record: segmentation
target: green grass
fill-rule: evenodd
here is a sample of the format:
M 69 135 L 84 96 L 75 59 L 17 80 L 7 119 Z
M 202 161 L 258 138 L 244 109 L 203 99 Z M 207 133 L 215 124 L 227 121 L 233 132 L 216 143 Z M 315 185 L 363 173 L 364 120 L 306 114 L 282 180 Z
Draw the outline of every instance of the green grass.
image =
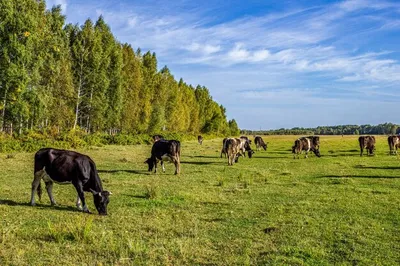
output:
M 182 142 L 181 175 L 175 177 L 173 164 L 166 164 L 166 173 L 149 174 L 144 162 L 150 153 L 151 145 L 125 146 L 108 146 L 79 151 L 91 156 L 96 163 L 105 189 L 112 191 L 107 217 L 81 213 L 75 209 L 76 193 L 72 185 L 54 185 L 54 193 L 58 206 L 52 207 L 46 193 L 37 207 L 28 206 L 31 182 L 33 178 L 33 153 L 0 154 L 0 265 L 170 265 L 333 265 L 400 265 L 400 160 L 395 156 L 389 156 L 385 135 L 377 138 L 376 156 L 360 158 L 356 136 L 321 136 L 321 159 L 313 155 L 293 160 L 291 149 L 295 136 L 268 136 L 263 139 L 270 142 L 268 151 L 256 152 L 252 159 L 240 158 L 239 163 L 229 167 L 225 158 L 218 158 L 222 140 L 205 140 L 201 146 L 194 142 Z M 91 212 L 96 212 L 91 194 L 86 194 Z

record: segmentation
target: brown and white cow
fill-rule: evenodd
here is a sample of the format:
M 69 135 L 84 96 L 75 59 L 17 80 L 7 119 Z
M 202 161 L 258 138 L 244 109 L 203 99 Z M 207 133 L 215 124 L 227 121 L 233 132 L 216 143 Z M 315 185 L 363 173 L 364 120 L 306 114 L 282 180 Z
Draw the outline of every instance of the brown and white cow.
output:
M 305 158 L 308 158 L 308 152 L 311 151 L 318 157 L 321 157 L 319 149 L 319 145 L 316 145 L 317 141 L 316 142 L 316 138 L 310 137 L 302 137 L 298 139 L 297 139 L 292 147 L 292 152 L 294 155 L 294 160 L 296 157 L 296 153 L 299 160 L 299 156 L 302 151 L 305 151 Z M 318 138 L 318 143 L 319 141 L 319 136 Z
M 228 165 L 232 165 L 236 162 L 238 162 L 238 160 L 240 153 L 240 143 L 241 143 L 240 139 L 236 138 L 227 138 L 225 139 L 224 140 L 224 144 L 223 149 L 228 158 Z
M 262 137 L 258 136 L 256 136 L 254 140 L 254 142 L 256 146 L 257 151 L 258 151 L 262 148 L 261 147 L 266 151 L 268 147 L 267 144 L 268 146 L 268 141 L 266 144 L 263 140 Z
M 397 150 L 400 146 L 400 136 L 396 135 L 390 135 L 392 136 L 388 136 L 388 142 L 390 151 L 389 155 L 396 154 L 397 156 Z
M 366 149 L 367 151 L 367 155 L 374 155 L 375 145 L 376 141 L 374 136 L 360 136 L 358 140 L 359 141 L 360 151 L 360 156 L 364 155 L 363 154 L 363 150 Z
M 198 135 L 198 142 L 201 146 L 202 145 L 203 139 L 204 138 L 200 135 Z

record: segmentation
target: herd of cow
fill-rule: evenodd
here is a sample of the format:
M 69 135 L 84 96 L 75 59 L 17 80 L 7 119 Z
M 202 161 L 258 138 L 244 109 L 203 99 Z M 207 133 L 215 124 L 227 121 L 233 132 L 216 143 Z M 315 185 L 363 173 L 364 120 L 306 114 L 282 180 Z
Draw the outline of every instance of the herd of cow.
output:
M 72 151 L 49 148 L 45 148 L 36 152 L 34 160 L 34 179 L 32 183 L 31 198 L 30 204 L 35 206 L 35 193 L 37 193 L 40 200 L 42 195 L 41 186 L 41 179 L 45 182 L 47 192 L 52 205 L 56 204 L 52 192 L 53 182 L 60 183 L 72 183 L 76 189 L 77 195 L 76 206 L 84 212 L 90 212 L 85 202 L 84 192 L 92 192 L 95 206 L 100 215 L 107 215 L 107 206 L 109 202 L 109 196 L 111 192 L 104 190 L 94 162 L 89 156 Z M 157 171 L 157 164 L 159 160 L 163 170 L 165 173 L 164 161 L 169 161 L 175 164 L 175 174 L 180 174 L 180 142 L 176 140 L 165 140 L 161 135 L 154 135 L 150 158 L 145 161 L 148 165 L 148 171 Z M 228 165 L 232 165 L 237 162 L 240 156 L 246 157 L 246 151 L 250 159 L 255 152 L 251 149 L 251 140 L 244 136 L 238 138 L 224 138 L 220 158 L 224 153 L 228 160 Z M 296 159 L 304 150 L 306 159 L 311 150 L 317 157 L 321 157 L 319 149 L 320 145 L 320 140 L 319 136 L 309 136 L 296 139 L 292 148 L 292 152 Z M 359 136 L 360 156 L 364 155 L 362 150 L 366 149 L 369 156 L 374 154 L 376 141 L 374 136 Z M 400 148 L 400 136 L 394 135 L 388 137 L 388 142 L 390 150 L 390 154 L 397 154 L 397 149 Z M 263 149 L 267 150 L 268 141 L 267 143 L 259 136 L 255 136 L 254 140 L 257 150 Z M 200 145 L 203 143 L 203 137 L 198 135 L 198 141 Z

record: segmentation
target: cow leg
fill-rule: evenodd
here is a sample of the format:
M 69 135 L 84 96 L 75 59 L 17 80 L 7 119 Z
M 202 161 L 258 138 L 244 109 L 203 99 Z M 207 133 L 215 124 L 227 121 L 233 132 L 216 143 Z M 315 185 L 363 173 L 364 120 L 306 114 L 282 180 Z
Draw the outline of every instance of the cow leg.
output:
M 360 157 L 362 157 L 363 153 L 363 148 L 360 148 Z
M 155 168 L 154 173 L 157 173 L 157 160 L 155 160 L 154 163 L 154 170 Z
M 33 207 L 35 204 L 35 195 L 36 191 L 38 191 L 39 201 L 41 201 L 41 193 L 40 184 L 42 177 L 46 174 L 44 170 L 39 170 L 41 171 L 37 171 L 34 175 L 34 179 L 32 183 L 31 195 L 31 199 L 30 203 Z
M 90 213 L 90 212 L 86 204 L 84 194 L 83 187 L 81 182 L 73 182 L 73 184 L 77 190 L 78 196 L 79 197 L 82 204 L 83 208 L 82 207 L 83 212 Z
M 79 195 L 78 196 L 77 194 L 76 205 L 79 210 L 84 210 L 82 208 L 81 201 Z
M 52 193 L 53 183 L 52 181 L 47 181 L 46 183 L 45 181 L 46 187 L 46 188 L 49 198 L 51 202 L 51 206 L 52 204 L 53 206 L 57 204 L 56 203 L 55 201 Z
M 161 163 L 160 163 L 162 167 L 163 172 L 165 173 L 165 168 L 164 163 L 161 159 Z

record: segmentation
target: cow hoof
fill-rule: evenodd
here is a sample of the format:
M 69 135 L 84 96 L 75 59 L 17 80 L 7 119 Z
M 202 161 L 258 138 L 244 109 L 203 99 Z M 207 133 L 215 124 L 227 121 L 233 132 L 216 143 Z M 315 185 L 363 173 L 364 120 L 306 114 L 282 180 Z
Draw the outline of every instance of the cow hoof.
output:
M 36 206 L 36 203 L 32 202 L 30 202 L 31 207 L 32 206 Z

